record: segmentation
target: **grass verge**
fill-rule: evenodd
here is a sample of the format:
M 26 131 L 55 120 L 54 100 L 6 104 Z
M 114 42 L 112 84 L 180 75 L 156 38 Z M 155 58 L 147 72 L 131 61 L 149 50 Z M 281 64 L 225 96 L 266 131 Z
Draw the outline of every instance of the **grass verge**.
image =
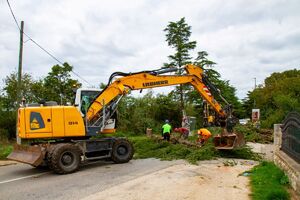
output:
M 255 200 L 286 200 L 290 199 L 289 193 L 287 191 L 287 186 L 289 183 L 288 178 L 281 169 L 280 169 L 274 164 L 270 162 L 263 161 L 262 163 L 255 167 L 250 171 L 251 176 L 250 174 L 252 193 L 252 199 Z

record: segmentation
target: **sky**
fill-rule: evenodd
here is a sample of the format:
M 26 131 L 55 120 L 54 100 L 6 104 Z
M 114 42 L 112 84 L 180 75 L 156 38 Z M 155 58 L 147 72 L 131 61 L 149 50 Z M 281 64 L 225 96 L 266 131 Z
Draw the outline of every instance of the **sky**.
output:
M 38 43 L 62 62 L 67 62 L 74 67 L 74 71 L 86 80 L 93 86 L 98 86 L 101 82 L 106 83 L 111 73 L 116 71 L 131 72 L 160 68 L 168 59 L 168 55 L 174 54 L 174 50 L 167 45 L 164 30 L 170 21 L 177 21 L 184 16 L 186 21 L 192 28 L 191 40 L 197 42 L 197 48 L 190 53 L 194 57 L 198 51 L 208 51 L 208 58 L 216 62 L 215 68 L 221 75 L 223 79 L 228 80 L 237 90 L 237 96 L 241 99 L 245 98 L 248 91 L 253 90 L 255 83 L 263 84 L 264 79 L 273 73 L 293 69 L 300 69 L 300 0 L 294 0 L 178 0 L 131 0 L 127 1 L 117 0 L 104 1 L 88 0 L 84 1 L 66 0 L 55 1 L 39 0 L 24 0 L 20 1 L 10 0 L 10 4 L 18 21 L 24 20 L 25 24 L 25 32 Z M 0 81 L 11 73 L 17 71 L 18 65 L 19 43 L 19 32 L 10 12 L 6 0 L 1 0 L 0 5 Z M 35 79 L 45 77 L 53 65 L 58 64 L 55 60 L 43 52 L 33 43 L 24 36 L 23 72 L 31 74 Z M 81 79 L 73 75 L 77 79 L 86 87 L 91 87 Z M 170 88 L 158 89 L 158 92 L 167 92 Z

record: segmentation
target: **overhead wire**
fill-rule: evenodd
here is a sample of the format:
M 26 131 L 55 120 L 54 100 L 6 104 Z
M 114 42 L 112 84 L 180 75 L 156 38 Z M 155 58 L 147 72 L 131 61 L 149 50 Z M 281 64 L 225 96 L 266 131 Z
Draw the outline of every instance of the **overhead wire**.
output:
M 29 39 L 25 42 L 31 41 L 32 42 L 48 55 L 57 62 L 62 65 L 65 64 L 57 58 L 43 47 L 38 43 L 34 40 L 27 34 L 23 31 L 23 34 Z M 9 0 L 7 0 L 7 3 L 13 18 L 19 30 L 21 31 L 21 29 L 18 23 L 13 11 L 9 2 Z M 79 78 L 85 82 L 89 85 L 92 86 L 92 84 L 87 81 L 87 80 L 82 77 L 72 69 L 71 72 Z

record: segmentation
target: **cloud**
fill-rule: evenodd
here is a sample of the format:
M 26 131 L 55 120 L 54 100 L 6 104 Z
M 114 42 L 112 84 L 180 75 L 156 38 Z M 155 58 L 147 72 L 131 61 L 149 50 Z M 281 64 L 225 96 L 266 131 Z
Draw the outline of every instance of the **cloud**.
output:
M 181 17 L 185 17 L 188 24 L 192 26 L 192 34 L 191 39 L 197 41 L 197 49 L 190 54 L 195 55 L 197 51 L 204 50 L 209 53 L 209 58 L 218 63 L 216 68 L 221 74 L 223 78 L 229 80 L 231 84 L 237 88 L 237 93 L 240 98 L 244 98 L 249 90 L 253 90 L 255 77 L 258 83 L 263 83 L 264 78 L 277 71 L 282 71 L 299 67 L 300 39 L 299 35 L 300 5 L 297 0 L 272 0 L 258 1 L 231 0 L 226 2 L 215 0 L 210 1 L 196 0 L 176 1 L 172 0 L 162 1 L 138 0 L 126 2 L 121 0 L 105 1 L 84 1 L 64 0 L 56 2 L 25 0 L 11 3 L 17 18 L 25 20 L 25 31 L 33 38 L 50 52 L 63 62 L 69 62 L 77 73 L 97 87 L 101 81 L 106 83 L 109 75 L 115 71 L 131 72 L 159 68 L 163 63 L 168 61 L 167 56 L 173 53 L 165 41 L 164 29 L 169 21 L 178 21 Z M 6 2 L 2 0 L 0 7 L 0 80 L 18 68 L 18 53 L 19 33 L 9 12 Z M 23 71 L 31 74 L 36 78 L 45 76 L 56 62 L 29 41 L 24 44 Z M 169 91 L 167 87 L 157 91 Z

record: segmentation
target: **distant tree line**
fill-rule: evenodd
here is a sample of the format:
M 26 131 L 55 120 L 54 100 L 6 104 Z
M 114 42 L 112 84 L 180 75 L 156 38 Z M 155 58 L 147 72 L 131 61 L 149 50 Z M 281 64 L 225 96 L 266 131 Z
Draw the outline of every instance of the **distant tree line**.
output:
M 281 123 L 289 112 L 294 111 L 300 112 L 300 70 L 295 69 L 289 70 L 279 73 L 277 72 L 272 74 L 264 80 L 264 84 L 258 86 L 258 88 L 248 92 L 247 97 L 243 101 L 243 106 L 247 116 L 251 116 L 251 112 L 252 108 L 259 108 L 261 111 L 261 123 L 262 127 L 270 128 L 276 123 Z
M 72 66 L 65 62 L 62 66 L 58 65 L 54 65 L 51 70 L 46 77 L 35 80 L 33 78 L 30 74 L 25 73 L 22 75 L 21 86 L 21 96 L 25 101 L 25 103 L 30 103 L 46 101 L 55 101 L 63 105 L 67 102 L 72 102 L 74 97 L 73 92 L 73 87 L 79 87 L 82 85 L 78 81 L 71 78 L 70 72 L 72 71 Z M 0 137 L 6 137 L 10 138 L 15 137 L 16 123 L 16 110 L 18 106 L 17 97 L 17 88 L 18 82 L 17 73 L 15 72 L 6 77 L 4 81 L 4 86 L 1 90 L 0 97 Z

